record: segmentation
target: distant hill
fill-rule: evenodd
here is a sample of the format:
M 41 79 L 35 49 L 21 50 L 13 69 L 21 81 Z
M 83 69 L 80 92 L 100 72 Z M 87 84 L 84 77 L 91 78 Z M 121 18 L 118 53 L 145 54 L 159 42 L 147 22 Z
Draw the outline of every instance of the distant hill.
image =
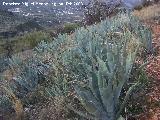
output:
M 25 18 L 25 17 L 20 16 L 15 14 L 11 12 L 9 12 L 5 10 L 0 9 L 0 32 L 9 31 L 13 29 L 11 28 L 15 28 L 14 27 L 27 21 Z
M 31 21 L 28 21 L 22 24 L 17 25 L 15 28 L 16 31 L 21 32 L 26 32 L 24 31 L 31 32 L 33 30 L 38 30 L 36 31 L 43 30 L 43 26 L 42 28 L 38 23 L 33 20 L 29 20 Z
M 21 35 L 26 32 L 30 32 L 35 30 L 40 31 L 38 30 L 43 30 L 44 28 L 40 25 L 33 19 L 26 18 L 25 16 L 21 16 L 17 14 L 15 14 L 11 12 L 9 12 L 5 10 L 0 10 L 0 38 L 8 38 L 13 37 L 17 35 L 21 34 Z

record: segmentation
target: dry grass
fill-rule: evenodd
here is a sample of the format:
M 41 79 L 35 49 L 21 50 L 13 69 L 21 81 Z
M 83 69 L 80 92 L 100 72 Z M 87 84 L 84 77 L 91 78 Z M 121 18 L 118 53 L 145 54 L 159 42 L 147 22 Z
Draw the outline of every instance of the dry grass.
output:
M 152 35 L 153 41 L 153 47 L 157 47 L 156 52 L 155 59 L 153 59 L 151 63 L 146 66 L 146 70 L 147 74 L 149 77 L 150 81 L 148 85 L 144 88 L 143 89 L 143 97 L 136 99 L 136 103 L 134 104 L 140 104 L 137 106 L 141 106 L 141 107 L 143 111 L 139 114 L 136 115 L 135 119 L 140 120 L 160 120 L 160 98 L 160 46 L 160 24 L 160 4 L 158 4 L 156 5 L 150 6 L 145 8 L 141 8 L 143 9 L 139 11 L 138 10 L 134 11 L 133 14 L 140 18 L 145 25 L 151 28 L 153 33 Z M 158 19 L 158 22 L 154 20 L 156 19 L 154 18 Z M 138 95 L 140 92 L 139 90 L 139 92 Z M 137 101 L 140 100 L 139 102 Z M 134 101 L 133 99 L 132 101 Z
M 160 4 L 156 5 L 155 5 L 147 7 L 144 8 L 139 11 L 140 10 L 136 10 L 132 13 L 137 16 L 142 20 L 147 20 L 155 17 L 159 17 L 160 15 Z
M 31 106 L 27 108 L 25 108 L 25 119 L 34 120 L 63 120 L 67 119 L 67 113 L 68 115 L 65 105 L 66 104 L 63 96 L 58 96 L 60 97 L 51 98 L 50 100 L 44 101 L 45 102 L 35 104 L 33 107 Z
M 9 98 L 13 105 L 14 111 L 15 109 L 16 116 L 15 120 L 21 120 L 23 117 L 23 105 L 20 99 L 18 99 L 12 91 L 13 90 L 8 89 L 7 87 L 3 87 Z

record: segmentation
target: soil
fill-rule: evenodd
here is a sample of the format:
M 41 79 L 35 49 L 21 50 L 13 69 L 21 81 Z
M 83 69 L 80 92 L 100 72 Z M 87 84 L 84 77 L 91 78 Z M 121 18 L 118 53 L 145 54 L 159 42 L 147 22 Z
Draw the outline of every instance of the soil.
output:
M 155 20 L 152 16 L 152 19 L 142 20 L 145 24 L 146 25 L 152 29 L 153 33 L 153 45 L 156 49 L 155 48 L 154 58 L 150 64 L 146 66 L 145 70 L 146 70 L 148 78 L 149 76 L 149 81 L 146 86 L 145 86 L 139 91 L 138 92 L 136 96 L 132 96 L 132 99 L 130 103 L 128 103 L 132 106 L 131 108 L 133 112 L 131 116 L 133 117 L 128 117 L 128 120 L 160 120 L 160 23 L 156 21 L 160 21 L 160 16 L 155 18 L 157 19 Z

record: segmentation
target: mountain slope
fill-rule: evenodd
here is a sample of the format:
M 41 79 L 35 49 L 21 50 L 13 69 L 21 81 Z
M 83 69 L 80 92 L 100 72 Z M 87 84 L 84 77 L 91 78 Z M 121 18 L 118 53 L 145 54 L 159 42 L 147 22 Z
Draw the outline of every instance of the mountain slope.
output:
M 17 15 L 12 13 L 13 12 L 9 12 L 5 10 L 1 10 L 0 8 L 0 32 L 8 31 L 12 30 L 13 27 L 17 26 L 17 25 L 25 22 L 26 20 L 24 17 L 20 16 Z

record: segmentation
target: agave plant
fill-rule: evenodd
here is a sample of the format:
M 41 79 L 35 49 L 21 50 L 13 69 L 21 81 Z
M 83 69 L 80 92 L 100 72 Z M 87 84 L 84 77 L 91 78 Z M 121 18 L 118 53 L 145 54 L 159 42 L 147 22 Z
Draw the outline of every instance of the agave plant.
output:
M 88 115 L 84 114 L 81 112 L 77 111 L 70 106 L 68 107 L 78 113 L 82 116 L 87 118 L 105 120 L 115 120 L 119 118 L 127 100 L 129 96 L 132 91 L 139 83 L 139 82 L 130 87 L 122 101 L 120 99 L 122 90 L 124 85 L 128 80 L 138 51 L 141 46 L 143 46 L 150 50 L 152 49 L 151 43 L 152 43 L 150 30 L 141 24 L 138 19 L 133 16 L 129 16 L 123 13 L 119 13 L 116 17 L 102 21 L 99 24 L 90 26 L 86 28 L 81 28 L 76 30 L 74 34 L 70 37 L 65 34 L 64 35 L 60 35 L 52 42 L 48 44 L 46 43 L 41 43 L 36 49 L 37 53 L 37 57 L 43 61 L 46 57 L 48 62 L 52 67 L 53 71 L 52 83 L 46 87 L 46 91 L 51 95 L 56 93 L 61 94 L 68 90 L 68 83 L 72 83 L 75 90 L 79 99 L 83 105 L 89 113 Z
M 77 94 L 77 95 L 84 106 L 89 113 L 87 116 L 77 111 L 86 118 L 98 119 L 103 120 L 115 120 L 119 118 L 126 102 L 128 97 L 135 86 L 139 85 L 139 82 L 132 86 L 128 91 L 125 98 L 121 102 L 120 95 L 123 87 L 129 78 L 132 67 L 136 57 L 137 52 L 142 45 L 149 50 L 152 48 L 151 44 L 152 42 L 150 38 L 151 34 L 149 30 L 138 21 L 135 17 L 120 13 L 116 17 L 102 21 L 98 24 L 84 28 L 83 27 L 76 30 L 72 36 L 68 36 L 67 34 L 59 35 L 54 41 L 49 43 L 43 42 L 38 45 L 35 49 L 35 56 L 24 64 L 14 62 L 13 64 L 17 64 L 19 67 L 21 72 L 15 77 L 15 82 L 12 87 L 14 89 L 19 89 L 19 95 L 22 96 L 28 92 L 35 89 L 39 82 L 39 73 L 43 76 L 49 76 L 51 71 L 52 76 L 47 85 L 45 90 L 51 95 L 55 92 L 59 94 L 63 94 L 70 89 L 69 85 L 71 82 Z M 49 73 L 45 72 L 49 69 Z M 17 86 L 21 86 L 20 90 Z
M 76 31 L 74 35 L 75 47 L 67 51 L 63 55 L 63 63 L 67 70 L 71 73 L 73 80 L 73 86 L 76 92 L 79 99 L 85 108 L 89 113 L 88 115 L 84 114 L 81 112 L 77 111 L 70 106 L 68 107 L 70 108 L 84 117 L 92 119 L 105 120 L 115 120 L 120 119 L 120 116 L 123 109 L 129 96 L 132 91 L 140 82 L 135 83 L 134 85 L 130 87 L 122 101 L 121 102 L 120 97 L 124 84 L 128 81 L 138 50 L 143 45 L 148 46 L 144 43 L 152 41 L 145 38 L 148 34 L 148 32 L 144 26 L 139 27 L 137 23 L 130 23 L 134 19 L 123 14 L 120 15 L 118 19 L 106 20 L 97 25 L 88 27 L 87 29 L 82 28 Z M 131 29 L 134 27 L 137 31 Z

